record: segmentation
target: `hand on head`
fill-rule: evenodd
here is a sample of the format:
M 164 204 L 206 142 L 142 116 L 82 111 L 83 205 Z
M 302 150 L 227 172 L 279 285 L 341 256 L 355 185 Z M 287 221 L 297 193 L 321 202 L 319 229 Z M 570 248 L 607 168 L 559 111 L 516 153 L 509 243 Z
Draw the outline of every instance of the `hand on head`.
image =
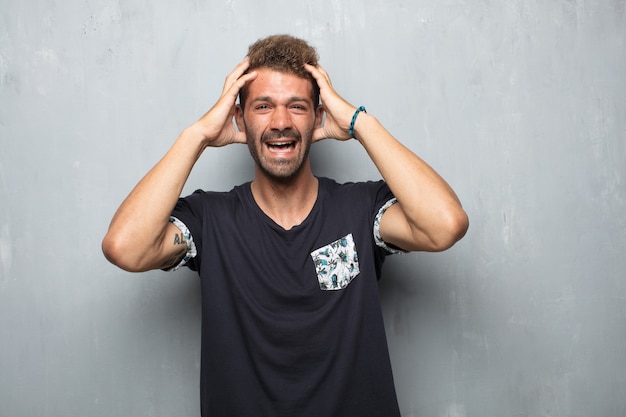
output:
M 197 121 L 191 128 L 196 130 L 205 138 L 206 146 L 219 147 L 234 143 L 246 143 L 246 136 L 245 132 L 237 130 L 233 121 L 237 107 L 236 101 L 241 89 L 257 77 L 257 71 L 246 72 L 249 67 L 249 61 L 246 57 L 234 69 L 230 74 L 226 77 L 221 96 L 212 108 Z M 340 96 L 334 89 L 328 73 L 320 66 L 304 65 L 305 69 L 311 74 L 318 84 L 320 91 L 321 107 L 325 115 L 324 123 L 313 132 L 313 142 L 331 138 L 338 140 L 348 140 L 352 138 L 349 132 L 351 119 L 356 108 Z
M 317 82 L 320 89 L 320 97 L 323 108 L 326 115 L 325 120 L 322 126 L 314 131 L 313 136 L 313 141 L 317 141 L 325 139 L 332 138 L 339 140 L 348 140 L 352 138 L 349 131 L 351 120 L 356 108 L 344 99 L 334 90 L 328 73 L 320 66 L 314 66 L 305 64 L 305 67 Z
M 246 58 L 236 66 L 234 70 L 227 76 L 224 84 L 222 93 L 216 104 L 191 127 L 196 129 L 202 134 L 206 141 L 206 146 L 216 147 L 223 146 L 233 143 L 246 143 L 246 137 L 245 132 L 241 132 L 236 129 L 233 119 L 236 109 L 236 101 L 240 91 L 246 84 L 256 78 L 257 74 L 255 71 L 245 73 L 249 66 L 249 60 Z

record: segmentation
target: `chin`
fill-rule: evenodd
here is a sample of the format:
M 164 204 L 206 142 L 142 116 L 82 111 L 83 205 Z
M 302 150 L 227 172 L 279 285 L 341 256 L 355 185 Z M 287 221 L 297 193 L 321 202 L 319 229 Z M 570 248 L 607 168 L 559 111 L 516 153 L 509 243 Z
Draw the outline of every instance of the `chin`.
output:
M 297 178 L 302 171 L 303 164 L 299 164 L 296 166 L 289 164 L 289 166 L 268 166 L 264 164 L 257 164 L 261 172 L 268 178 L 275 181 L 282 182 L 288 182 L 293 180 Z

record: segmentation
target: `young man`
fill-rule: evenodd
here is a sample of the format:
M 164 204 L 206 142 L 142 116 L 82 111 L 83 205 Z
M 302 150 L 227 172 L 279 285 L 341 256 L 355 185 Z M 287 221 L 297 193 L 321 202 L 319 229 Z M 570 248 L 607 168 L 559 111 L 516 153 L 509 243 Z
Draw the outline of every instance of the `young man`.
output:
M 317 52 L 302 40 L 283 34 L 262 39 L 251 45 L 247 58 L 227 77 L 221 97 L 205 116 L 183 131 L 166 155 L 139 183 L 116 212 L 103 243 L 103 251 L 109 260 L 125 270 L 176 269 L 184 264 L 200 273 L 202 293 L 202 350 L 201 395 L 203 416 L 399 416 L 379 301 L 377 283 L 385 255 L 400 251 L 441 251 L 450 247 L 465 234 L 469 221 L 454 192 L 433 169 L 393 138 L 374 117 L 348 103 L 335 92 L 325 71 L 317 64 Z M 186 198 L 179 198 L 189 173 L 205 148 L 222 146 L 246 142 L 256 165 L 254 179 L 226 193 L 197 191 Z M 308 155 L 311 143 L 328 138 L 345 141 L 354 138 L 363 145 L 385 181 L 341 184 L 312 174 Z

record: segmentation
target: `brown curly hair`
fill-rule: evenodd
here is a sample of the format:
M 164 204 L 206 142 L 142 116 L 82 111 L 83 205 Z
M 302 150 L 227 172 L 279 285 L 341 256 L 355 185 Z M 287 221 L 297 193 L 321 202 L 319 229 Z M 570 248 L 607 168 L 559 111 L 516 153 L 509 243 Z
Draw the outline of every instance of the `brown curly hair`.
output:
M 309 79 L 312 83 L 311 96 L 316 109 L 319 102 L 319 87 L 314 79 L 308 71 L 304 68 L 304 64 L 309 64 L 317 67 L 319 58 L 317 51 L 304 40 L 288 35 L 274 35 L 258 40 L 249 46 L 248 55 L 250 63 L 247 73 L 258 68 L 268 68 L 272 70 L 295 75 L 301 78 Z M 240 90 L 240 103 L 243 107 L 247 98 L 247 85 Z

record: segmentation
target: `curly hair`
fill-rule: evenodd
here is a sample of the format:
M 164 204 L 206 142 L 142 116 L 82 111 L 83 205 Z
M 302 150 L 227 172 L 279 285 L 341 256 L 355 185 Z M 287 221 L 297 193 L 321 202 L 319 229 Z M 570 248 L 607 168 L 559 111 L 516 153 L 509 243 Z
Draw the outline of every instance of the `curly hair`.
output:
M 304 40 L 288 35 L 274 35 L 258 40 L 249 46 L 248 55 L 250 63 L 247 72 L 260 68 L 268 68 L 272 70 L 294 75 L 303 78 L 310 80 L 312 84 L 311 95 L 315 107 L 317 107 L 319 100 L 319 87 L 317 83 L 310 73 L 304 68 L 304 64 L 317 66 L 319 57 L 317 51 Z M 248 91 L 246 86 L 240 90 L 240 102 L 242 107 L 246 100 Z

